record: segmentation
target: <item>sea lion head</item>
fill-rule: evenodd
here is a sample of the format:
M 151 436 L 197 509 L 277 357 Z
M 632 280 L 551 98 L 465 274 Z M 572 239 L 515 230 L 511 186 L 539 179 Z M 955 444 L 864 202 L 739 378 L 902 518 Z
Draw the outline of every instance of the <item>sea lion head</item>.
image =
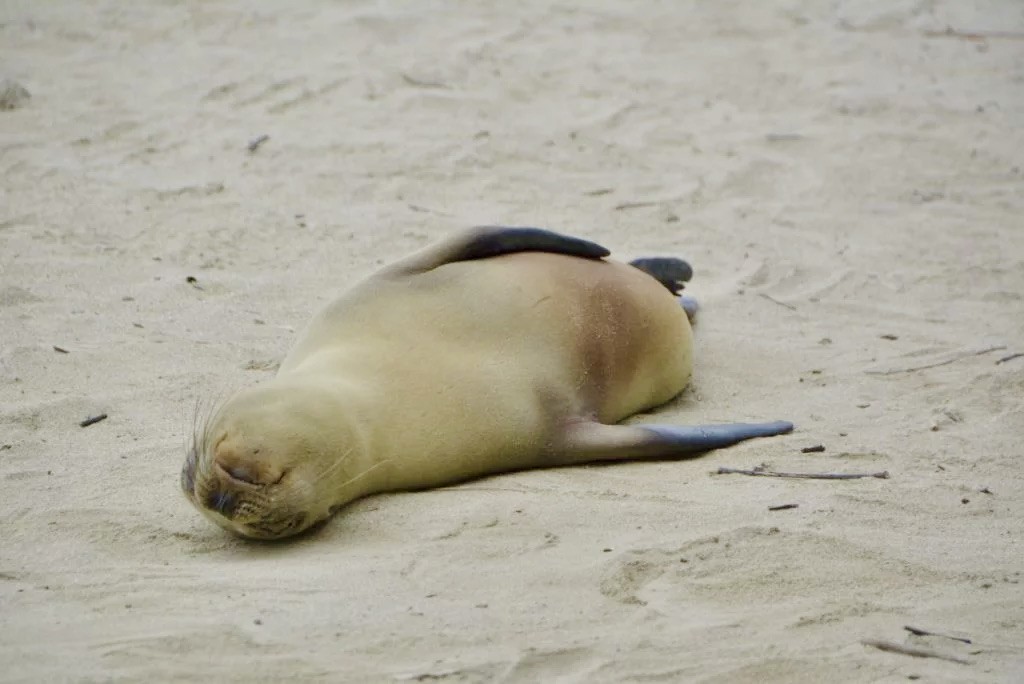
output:
M 254 539 L 274 539 L 294 535 L 329 517 L 332 511 L 356 495 L 345 496 L 346 484 L 353 479 L 350 473 L 356 444 L 355 433 L 346 428 L 333 395 L 309 386 L 270 385 L 240 392 L 226 402 L 196 433 L 181 473 L 181 486 L 187 498 L 208 518 L 233 533 Z

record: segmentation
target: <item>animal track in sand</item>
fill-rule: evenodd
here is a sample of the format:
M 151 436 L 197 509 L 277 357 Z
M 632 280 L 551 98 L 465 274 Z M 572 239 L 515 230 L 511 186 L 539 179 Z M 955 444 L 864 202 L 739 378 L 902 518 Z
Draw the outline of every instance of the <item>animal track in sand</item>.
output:
M 0 289 L 0 308 L 39 303 L 47 301 L 26 289 L 16 286 L 8 286 Z
M 592 649 L 580 647 L 571 647 L 554 650 L 544 651 L 529 648 L 513 662 L 500 681 L 513 682 L 576 681 L 586 681 L 586 676 L 602 666 L 608 661 L 595 655 Z
M 260 79 L 252 79 L 242 82 L 229 82 L 213 88 L 202 98 L 204 102 L 216 103 L 224 102 L 233 109 L 262 108 L 269 114 L 280 114 L 299 106 L 316 100 L 337 90 L 350 81 L 348 77 L 332 79 L 318 85 L 311 85 L 306 77 L 300 76 L 278 80 L 268 83 L 260 83 Z
M 866 600 L 875 591 L 871 581 L 880 573 L 903 575 L 917 584 L 947 579 L 945 574 L 824 534 L 784 531 L 776 527 L 741 527 L 718 535 L 694 540 L 674 549 L 641 549 L 628 552 L 610 560 L 600 585 L 601 594 L 623 603 L 646 606 L 667 614 L 677 613 L 693 602 L 734 602 L 738 600 L 753 604 L 792 600 L 813 591 L 840 592 L 854 600 Z

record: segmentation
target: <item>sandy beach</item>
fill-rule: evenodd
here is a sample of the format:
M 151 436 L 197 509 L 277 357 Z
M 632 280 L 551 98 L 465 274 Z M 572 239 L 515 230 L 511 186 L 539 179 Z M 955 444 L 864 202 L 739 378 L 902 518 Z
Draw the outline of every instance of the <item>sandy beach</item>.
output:
M 1024 6 L 1013 0 L 904 0 L 741 2 L 324 2 L 0 1 L 0 75 L 9 88 L 0 117 L 0 682 L 214 681 L 441 682 L 1024 682 Z M 316 309 L 381 265 L 462 227 L 484 223 L 541 226 L 595 240 L 622 257 L 682 255 L 696 270 L 688 292 L 700 299 L 694 384 L 655 418 L 674 423 L 792 419 L 796 432 L 685 460 L 527 471 L 426 492 L 379 495 L 352 504 L 316 533 L 279 545 L 245 542 L 209 524 L 182 497 L 177 482 L 196 410 L 268 378 Z M 796 473 L 889 473 L 888 479 L 806 480 L 715 474 L 719 469 L 763 466 Z

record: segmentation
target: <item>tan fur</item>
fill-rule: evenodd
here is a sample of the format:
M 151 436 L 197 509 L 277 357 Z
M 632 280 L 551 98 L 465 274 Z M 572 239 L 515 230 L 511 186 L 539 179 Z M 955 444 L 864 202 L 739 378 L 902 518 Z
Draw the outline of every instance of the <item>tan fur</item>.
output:
M 270 537 L 298 532 L 354 498 L 381 491 L 428 488 L 496 472 L 570 463 L 581 456 L 559 450 L 568 426 L 593 417 L 607 424 L 668 401 L 683 389 L 693 369 L 690 322 L 675 298 L 653 278 L 626 264 L 528 251 L 487 259 L 449 263 L 426 271 L 390 267 L 360 284 L 319 313 L 287 356 L 273 381 L 235 396 L 217 412 L 197 446 L 195 502 L 218 487 L 229 489 L 248 506 L 232 520 L 204 509 L 217 523 L 245 536 Z

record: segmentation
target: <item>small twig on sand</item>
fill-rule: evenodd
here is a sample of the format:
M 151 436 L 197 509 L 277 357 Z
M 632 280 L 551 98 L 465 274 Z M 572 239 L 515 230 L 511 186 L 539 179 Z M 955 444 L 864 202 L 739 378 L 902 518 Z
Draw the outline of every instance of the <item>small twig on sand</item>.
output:
M 917 636 L 933 636 L 945 638 L 961 642 L 967 644 L 973 644 L 970 639 L 939 633 L 933 632 L 907 625 L 904 629 Z
M 981 350 L 959 353 L 946 360 L 918 366 L 885 370 L 869 370 L 865 371 L 866 374 L 884 376 L 912 372 L 948 365 L 963 359 L 990 353 L 994 351 L 1006 349 L 1006 345 L 999 345 L 986 348 Z
M 409 203 L 407 205 L 409 209 L 415 212 L 422 213 L 429 213 L 434 214 L 440 216 L 452 216 L 452 214 L 444 212 L 439 210 L 433 209 L 419 205 Z
M 880 650 L 895 653 L 921 658 L 934 658 L 962 664 L 970 664 L 970 661 L 956 656 L 944 654 L 931 649 L 903 645 L 894 642 L 882 640 L 863 640 L 862 644 L 876 648 Z
M 780 301 L 765 293 L 759 293 L 759 296 L 768 300 L 778 305 L 793 311 L 797 311 L 797 307 L 791 304 Z
M 247 144 L 247 148 L 250 153 L 254 153 L 258 150 L 260 146 L 269 140 L 269 135 L 263 134 L 253 139 Z
M 103 413 L 98 415 L 87 418 L 79 423 L 80 427 L 85 428 L 102 421 L 108 418 L 107 413 Z
M 793 509 L 798 508 L 798 504 L 792 503 L 794 504 L 786 504 L 773 506 L 769 506 L 768 509 L 770 511 L 776 511 Z
M 874 473 L 852 473 L 848 474 L 838 473 L 798 473 L 778 472 L 757 468 L 748 470 L 725 467 L 719 467 L 716 474 L 739 474 L 751 476 L 760 476 L 786 478 L 840 480 L 868 478 L 888 479 L 890 476 L 887 470 Z
M 818 445 L 807 447 L 801 449 L 801 453 L 807 454 L 808 453 L 820 453 L 826 451 L 824 445 L 818 444 Z
M 400 73 L 401 78 L 409 85 L 416 87 L 430 89 L 450 89 L 450 86 L 442 82 L 436 81 L 431 81 L 414 77 L 406 73 Z
M 991 39 L 1020 40 L 1024 40 L 1024 32 L 1019 32 L 992 30 L 988 31 L 983 30 L 971 31 L 958 30 L 948 26 L 944 31 L 924 31 L 925 37 L 952 37 L 976 42 Z
M 613 210 L 620 211 L 641 208 L 655 206 L 661 203 L 653 201 L 640 201 L 636 202 L 627 202 L 621 203 L 613 207 Z
M 67 354 L 70 352 L 69 351 L 59 346 L 55 345 L 53 345 L 53 350 L 56 352 L 63 354 Z
M 996 361 L 995 364 L 998 365 L 1024 356 L 1024 352 L 1018 352 L 1001 358 Z

